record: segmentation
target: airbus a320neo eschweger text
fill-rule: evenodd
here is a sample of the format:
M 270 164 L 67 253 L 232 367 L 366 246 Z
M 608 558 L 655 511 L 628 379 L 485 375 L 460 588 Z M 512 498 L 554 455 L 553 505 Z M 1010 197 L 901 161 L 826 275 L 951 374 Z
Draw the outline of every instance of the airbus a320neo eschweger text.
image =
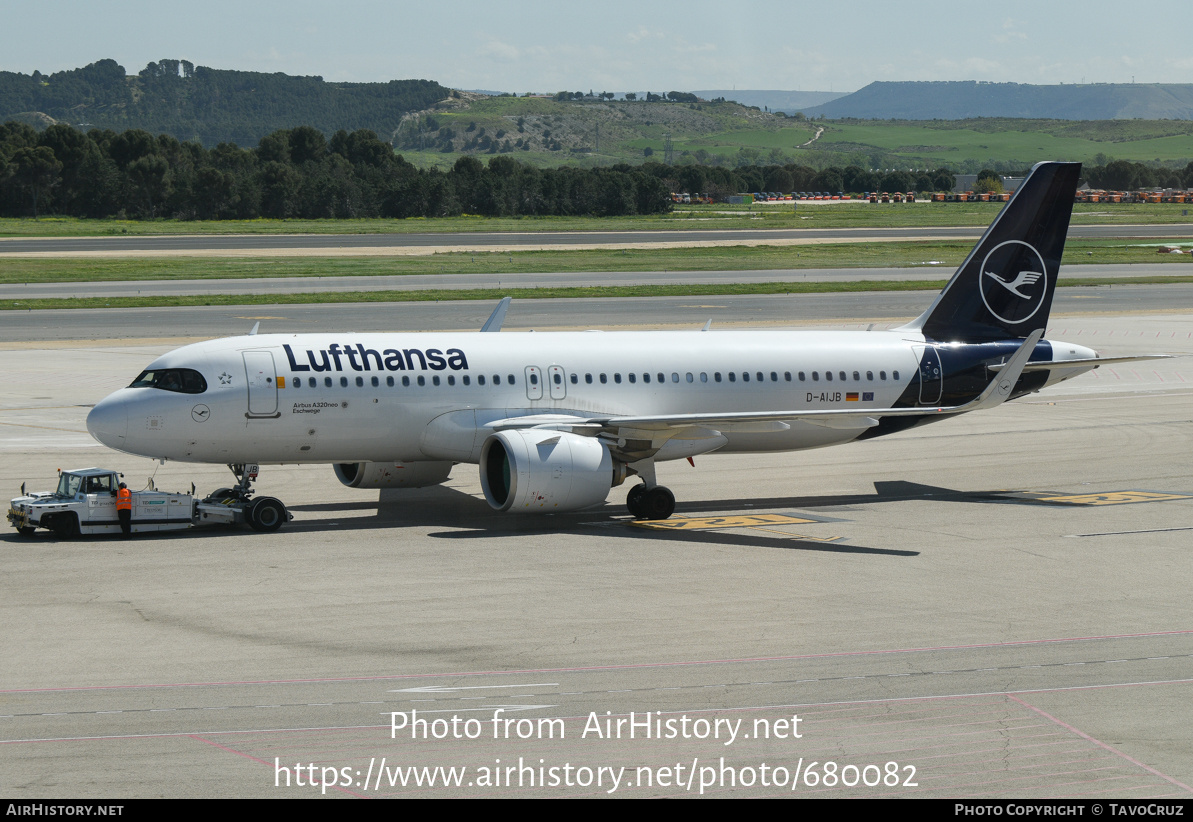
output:
M 906 326 L 882 331 L 804 330 L 499 333 L 508 297 L 478 333 L 255 334 L 188 345 L 157 358 L 130 384 L 98 403 L 86 420 L 91 435 L 110 448 L 152 458 L 229 465 L 241 480 L 230 494 L 251 494 L 249 464 L 330 463 L 341 483 L 356 488 L 417 487 L 443 483 L 457 463 L 477 463 L 485 499 L 496 510 L 532 513 L 567 512 L 601 504 L 627 478 L 639 477 L 625 498 L 634 517 L 665 520 L 675 510 L 674 494 L 656 481 L 656 464 L 713 453 L 794 451 L 880 437 L 963 413 L 988 409 L 1108 363 L 1138 358 L 1101 359 L 1088 347 L 1044 339 L 1081 165 L 1052 162 L 1037 164 L 929 308 Z

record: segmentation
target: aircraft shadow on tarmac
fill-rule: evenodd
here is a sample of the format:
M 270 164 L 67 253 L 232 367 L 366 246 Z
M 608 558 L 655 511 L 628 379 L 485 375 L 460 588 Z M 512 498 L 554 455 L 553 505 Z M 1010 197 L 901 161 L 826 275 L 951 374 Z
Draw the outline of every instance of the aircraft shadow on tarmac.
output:
M 599 528 L 603 536 L 750 548 L 771 548 L 838 553 L 857 553 L 906 557 L 919 555 L 917 551 L 896 550 L 809 539 L 771 529 L 761 530 L 748 526 L 731 529 L 654 529 L 634 526 L 620 503 L 611 503 L 601 508 L 545 516 L 496 513 L 483 500 L 451 488 L 438 487 L 413 490 L 381 490 L 378 502 L 332 503 L 292 506 L 295 512 L 324 515 L 326 520 L 301 522 L 303 530 L 354 530 L 408 526 L 446 526 L 454 530 L 428 533 L 431 537 L 447 540 L 497 539 L 535 534 L 552 534 Z M 694 517 L 757 513 L 777 509 L 834 508 L 926 498 L 972 502 L 1002 502 L 993 492 L 966 492 L 902 481 L 875 482 L 875 494 L 802 497 L 751 498 L 679 502 L 676 514 Z M 376 517 L 352 517 L 337 521 L 337 512 L 376 510 Z
M 380 490 L 378 500 L 293 505 L 289 508 L 300 517 L 278 533 L 283 536 L 287 531 L 356 531 L 402 527 L 449 527 L 453 530 L 429 532 L 428 536 L 445 540 L 520 538 L 530 534 L 553 534 L 600 529 L 601 536 L 710 545 L 909 557 L 920 552 L 821 541 L 767 527 L 746 526 L 722 529 L 657 529 L 633 525 L 619 500 L 596 509 L 550 515 L 521 515 L 495 512 L 480 498 L 449 487 L 438 486 L 420 489 Z M 677 503 L 676 514 L 690 518 L 756 514 L 778 510 L 797 514 L 806 509 L 847 509 L 851 507 L 929 498 L 937 501 L 1000 504 L 1014 502 L 1005 490 L 970 492 L 903 481 L 877 481 L 874 494 L 856 494 L 704 500 Z M 181 539 L 210 537 L 214 529 L 197 529 L 159 535 L 135 535 L 134 540 L 160 538 Z M 4 542 L 29 545 L 30 540 L 10 532 Z M 37 542 L 62 542 L 50 534 L 40 533 L 34 538 Z M 117 535 L 84 539 L 121 539 Z M 360 516 L 372 510 L 376 516 Z

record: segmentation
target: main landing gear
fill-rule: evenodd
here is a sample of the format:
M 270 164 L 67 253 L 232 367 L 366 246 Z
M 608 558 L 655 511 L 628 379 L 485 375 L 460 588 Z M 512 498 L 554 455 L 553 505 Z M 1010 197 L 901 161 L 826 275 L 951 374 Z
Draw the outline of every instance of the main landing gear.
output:
M 645 461 L 631 466 L 642 478 L 643 482 L 631 488 L 627 495 L 626 503 L 629 513 L 639 520 L 664 520 L 671 516 L 675 508 L 675 496 L 668 488 L 658 485 L 655 476 L 653 461 Z
M 668 488 L 661 486 L 649 488 L 643 483 L 633 487 L 627 495 L 626 502 L 628 510 L 636 519 L 645 520 L 661 520 L 669 518 L 675 509 L 675 499 L 673 494 Z
M 260 532 L 275 532 L 289 519 L 285 506 L 281 501 L 271 497 L 262 497 L 254 500 L 250 499 L 253 493 L 252 482 L 258 477 L 259 466 L 255 464 L 232 464 L 227 465 L 239 482 L 235 487 L 221 488 L 209 495 L 207 502 L 241 504 L 244 508 L 245 520 L 253 530 Z

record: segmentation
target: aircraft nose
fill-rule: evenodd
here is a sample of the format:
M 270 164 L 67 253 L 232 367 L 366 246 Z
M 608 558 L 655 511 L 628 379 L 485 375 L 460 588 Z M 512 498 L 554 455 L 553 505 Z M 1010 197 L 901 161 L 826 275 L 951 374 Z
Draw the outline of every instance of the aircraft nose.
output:
M 114 394 L 106 398 L 95 406 L 87 416 L 87 428 L 93 438 L 114 449 L 123 450 L 127 436 L 128 422 L 127 407 L 123 399 Z

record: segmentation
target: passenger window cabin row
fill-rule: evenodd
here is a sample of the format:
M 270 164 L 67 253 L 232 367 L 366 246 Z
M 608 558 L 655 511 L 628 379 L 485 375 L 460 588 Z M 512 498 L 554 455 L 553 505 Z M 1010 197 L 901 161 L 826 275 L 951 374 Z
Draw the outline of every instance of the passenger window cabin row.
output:
M 718 371 L 712 374 L 712 382 L 717 383 L 784 382 L 809 382 L 821 382 L 849 382 L 850 371 L 813 371 L 783 372 L 782 381 L 777 371 L 727 372 L 724 376 Z M 665 372 L 632 372 L 624 375 L 624 382 L 631 384 L 666 384 L 668 380 Z M 426 375 L 396 377 L 390 374 L 384 378 L 386 387 L 395 387 L 399 380 L 402 387 L 425 386 L 429 383 Z M 687 372 L 681 377 L 680 372 L 670 372 L 670 383 L 708 383 L 710 379 L 708 372 Z M 457 386 L 457 377 L 453 375 L 432 375 L 429 379 L 432 386 Z M 293 388 L 318 387 L 319 377 L 294 377 L 291 382 Z M 351 380 L 346 376 L 339 376 L 338 387 L 366 387 L 365 376 L 357 376 Z M 490 377 L 478 374 L 476 381 L 477 386 L 503 385 L 503 376 L 495 374 Z M 583 377 L 585 384 L 609 384 L 611 375 L 586 373 Z M 323 378 L 323 387 L 334 388 L 338 381 L 329 376 Z M 367 379 L 370 387 L 381 387 L 381 377 L 372 376 Z M 613 372 L 612 384 L 623 384 L 623 373 Z M 463 375 L 458 380 L 462 386 L 471 386 L 471 375 Z M 851 371 L 852 382 L 863 382 L 861 371 Z M 515 375 L 509 373 L 504 379 L 507 385 L 517 385 Z M 875 371 L 865 371 L 865 382 L 875 382 Z M 888 373 L 883 370 L 876 373 L 878 381 L 886 382 Z M 556 373 L 551 375 L 556 386 L 562 384 L 562 374 Z M 532 385 L 539 385 L 539 376 L 533 373 L 528 376 Z M 581 377 L 574 372 L 570 376 L 571 384 L 578 385 Z M 899 382 L 899 371 L 892 371 L 893 380 Z

